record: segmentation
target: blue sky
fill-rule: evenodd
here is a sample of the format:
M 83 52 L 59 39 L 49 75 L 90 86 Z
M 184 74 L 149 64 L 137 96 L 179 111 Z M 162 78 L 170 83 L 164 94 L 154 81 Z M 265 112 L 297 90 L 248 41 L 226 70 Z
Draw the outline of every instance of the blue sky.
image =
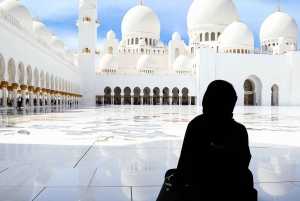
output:
M 20 0 L 30 11 L 34 19 L 37 12 L 39 15 L 39 20 L 45 24 L 50 30 L 54 30 L 55 35 L 65 42 L 65 44 L 71 48 L 75 53 L 78 44 L 77 39 L 77 31 L 78 29 L 75 22 L 78 18 L 78 10 L 79 0 L 53 0 L 49 1 L 25 0 Z M 155 11 L 159 18 L 161 23 L 161 39 L 166 45 L 169 41 L 174 31 L 178 31 L 181 35 L 183 40 L 188 44 L 187 25 L 186 18 L 190 6 L 193 0 L 143 0 L 143 4 L 149 7 Z M 106 37 L 106 33 L 111 29 L 115 31 L 118 39 L 121 40 L 121 23 L 124 16 L 129 9 L 139 4 L 139 0 L 98 0 L 98 19 L 102 22 L 98 29 L 98 49 L 101 50 L 102 46 L 102 40 Z M 277 10 L 277 4 L 278 0 L 233 0 L 238 11 L 240 21 L 249 26 L 253 33 L 255 38 L 255 47 L 260 47 L 259 32 L 261 25 L 266 18 Z M 291 15 L 300 27 L 300 0 L 281 0 L 281 10 Z

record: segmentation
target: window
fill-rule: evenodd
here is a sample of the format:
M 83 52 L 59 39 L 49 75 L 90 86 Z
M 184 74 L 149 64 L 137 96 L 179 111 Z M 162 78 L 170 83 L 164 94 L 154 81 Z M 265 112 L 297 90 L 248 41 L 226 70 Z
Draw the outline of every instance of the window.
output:
M 209 33 L 205 33 L 205 41 L 209 41 Z
M 211 41 L 215 41 L 215 33 L 213 31 L 211 34 Z
M 200 42 L 202 42 L 202 32 L 200 35 Z

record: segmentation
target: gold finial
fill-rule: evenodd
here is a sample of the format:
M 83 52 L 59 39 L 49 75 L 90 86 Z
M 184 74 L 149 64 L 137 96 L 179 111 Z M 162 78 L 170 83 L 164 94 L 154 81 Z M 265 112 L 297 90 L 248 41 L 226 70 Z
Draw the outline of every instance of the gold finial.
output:
M 54 31 L 53 29 L 51 34 L 52 34 L 53 37 L 54 35 Z
M 143 1 L 141 0 L 140 1 L 140 5 L 143 5 Z
M 36 22 L 39 22 L 39 17 L 37 13 L 36 16 Z
M 237 13 L 236 17 L 235 22 L 239 22 L 239 18 Z
M 278 1 L 277 12 L 281 12 L 280 5 L 280 1 Z

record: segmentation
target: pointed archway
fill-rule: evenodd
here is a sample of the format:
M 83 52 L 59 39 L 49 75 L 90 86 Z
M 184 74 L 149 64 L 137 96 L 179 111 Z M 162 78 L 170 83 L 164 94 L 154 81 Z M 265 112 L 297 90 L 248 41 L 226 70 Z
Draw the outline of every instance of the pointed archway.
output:
M 278 102 L 279 98 L 279 92 L 278 94 L 279 89 L 277 85 L 275 83 L 271 88 L 271 106 L 278 106 L 279 104 L 279 100 Z
M 244 83 L 244 105 L 247 106 L 252 106 L 254 105 L 253 98 L 254 98 L 253 95 L 253 86 L 250 80 L 247 79 Z

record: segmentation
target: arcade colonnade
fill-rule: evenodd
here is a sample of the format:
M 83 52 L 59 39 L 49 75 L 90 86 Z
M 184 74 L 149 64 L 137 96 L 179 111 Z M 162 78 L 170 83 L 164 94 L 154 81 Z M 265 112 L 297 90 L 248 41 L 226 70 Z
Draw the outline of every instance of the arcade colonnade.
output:
M 17 107 L 17 99 L 20 95 L 23 99 L 22 107 L 30 106 L 34 106 L 34 99 L 36 99 L 36 106 L 49 106 L 54 103 L 57 105 L 66 105 L 70 103 L 70 100 L 74 104 L 80 104 L 81 99 L 80 90 L 80 86 L 72 81 L 51 73 L 42 70 L 37 67 L 33 68 L 29 65 L 25 67 L 23 62 L 15 63 L 14 58 L 10 58 L 7 62 L 4 58 L 0 52 L 0 106 L 4 107 L 9 106 Z M 28 103 L 26 105 L 26 99 L 28 99 Z
M 141 89 L 140 87 L 136 87 L 132 89 L 129 87 L 125 87 L 123 90 L 119 87 L 112 88 L 107 86 L 104 90 L 104 95 L 99 95 L 96 97 L 97 105 L 104 105 L 108 104 L 119 105 L 196 105 L 196 96 L 189 96 L 189 90 L 186 88 L 180 89 L 176 87 L 171 89 L 167 87 L 161 89 L 157 87 L 151 89 L 147 87 Z

